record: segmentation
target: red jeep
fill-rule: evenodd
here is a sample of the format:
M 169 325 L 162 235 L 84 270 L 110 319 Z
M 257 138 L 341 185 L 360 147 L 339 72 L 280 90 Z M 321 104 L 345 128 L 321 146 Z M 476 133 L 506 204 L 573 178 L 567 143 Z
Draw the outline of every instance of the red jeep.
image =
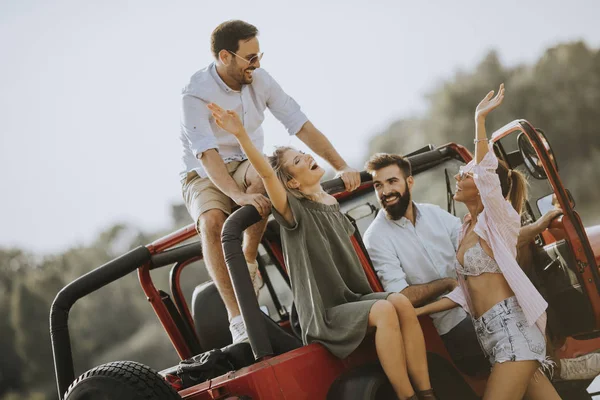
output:
M 259 267 L 266 286 L 260 298 L 268 298 L 262 310 L 255 295 L 241 248 L 242 232 L 261 218 L 253 206 L 245 206 L 233 213 L 226 222 L 222 236 L 225 257 L 249 336 L 249 343 L 231 344 L 226 311 L 213 283 L 209 281 L 195 288 L 190 312 L 180 286 L 181 271 L 187 266 L 202 259 L 201 247 L 196 232 L 193 224 L 145 246 L 137 248 L 75 280 L 57 294 L 50 313 L 51 333 L 58 392 L 61 399 L 281 399 L 395 399 L 390 385 L 377 361 L 372 337 L 368 337 L 354 353 L 345 359 L 337 359 L 319 344 L 301 345 L 297 320 L 289 293 L 289 281 L 282 256 L 278 224 L 271 218 L 262 241 Z M 561 357 L 566 358 L 600 349 L 600 244 L 600 225 L 586 229 L 574 207 L 574 199 L 561 183 L 556 160 L 545 134 L 524 120 L 515 120 L 492 135 L 498 157 L 528 174 L 532 202 L 527 202 L 522 223 L 532 223 L 551 207 L 560 207 L 564 213 L 530 244 L 523 267 L 548 302 L 548 339 L 560 349 Z M 141 285 L 181 360 L 179 365 L 157 373 L 148 367 L 132 361 L 111 362 L 92 369 L 75 379 L 68 325 L 68 312 L 77 300 L 137 269 Z M 408 155 L 418 182 L 414 197 L 434 203 L 446 203 L 449 212 L 454 212 L 450 179 L 459 166 L 471 160 L 471 154 L 465 147 L 453 143 L 438 147 L 428 146 Z M 421 322 L 426 341 L 431 380 L 439 399 L 475 399 L 482 395 L 489 370 L 470 377 L 455 367 L 429 317 L 422 317 Z M 357 228 L 352 240 L 373 290 L 380 292 L 382 288 L 361 240 L 361 235 L 377 213 L 378 206 L 369 174 L 361 173 L 362 185 L 355 192 L 345 193 L 340 179 L 324 182 L 324 188 L 337 197 L 343 210 Z M 586 390 L 590 381 L 554 382 L 564 399 L 591 399 Z M 172 264 L 170 295 L 154 286 L 150 271 Z M 427 197 L 419 197 L 418 187 L 427 189 Z

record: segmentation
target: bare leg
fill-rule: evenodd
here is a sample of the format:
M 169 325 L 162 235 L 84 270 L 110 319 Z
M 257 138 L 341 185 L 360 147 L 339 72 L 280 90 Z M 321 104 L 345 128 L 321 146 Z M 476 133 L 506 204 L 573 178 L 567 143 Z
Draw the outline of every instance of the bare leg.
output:
M 262 238 L 269 217 L 265 217 L 261 221 L 250 227 L 244 232 L 243 249 L 245 257 L 248 262 L 255 262 L 257 257 L 258 247 Z M 261 179 L 256 173 L 253 168 L 250 168 L 247 175 L 247 180 L 249 184 L 246 193 L 252 194 L 256 193 L 263 194 L 266 192 Z
M 218 290 L 227 310 L 229 320 L 241 314 L 239 309 L 226 264 L 224 258 L 221 241 L 221 232 L 226 216 L 221 210 L 215 209 L 211 209 L 202 214 L 199 219 L 199 223 L 202 248 L 205 264 L 210 275 Z
M 529 361 L 510 361 L 494 364 L 491 374 L 487 382 L 483 400 L 509 400 L 522 399 L 535 372 L 539 366 L 539 362 L 534 360 Z
M 429 377 L 427 360 L 425 342 L 422 330 L 415 311 L 410 301 L 403 295 L 399 293 L 394 293 L 388 297 L 388 301 L 394 305 L 399 320 L 406 353 L 408 372 L 418 391 L 431 389 L 431 385 Z
M 549 379 L 540 371 L 536 371 L 530 381 L 526 391 L 525 399 L 532 400 L 559 400 L 561 399 L 554 387 L 551 383 Z
M 376 328 L 375 339 L 376 350 L 381 364 L 397 395 L 401 400 L 408 399 L 415 394 L 408 376 L 404 346 L 398 318 L 394 306 L 388 300 L 378 300 L 372 307 L 369 314 L 368 326 Z
M 262 285 L 262 279 L 257 279 L 258 271 L 258 264 L 256 260 L 258 255 L 258 248 L 266 227 L 268 220 L 268 216 L 265 216 L 262 220 L 248 228 L 244 233 L 243 248 L 243 252 L 248 265 L 248 269 L 257 297 L 260 288 Z M 248 186 L 245 193 L 254 194 L 265 194 L 265 189 L 262 181 L 252 166 L 248 168 L 245 179 Z

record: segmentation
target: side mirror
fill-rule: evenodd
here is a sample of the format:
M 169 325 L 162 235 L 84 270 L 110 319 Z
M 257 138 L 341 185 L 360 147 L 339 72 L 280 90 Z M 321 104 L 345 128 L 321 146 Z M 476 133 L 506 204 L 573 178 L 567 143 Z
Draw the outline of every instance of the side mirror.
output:
M 537 179 L 547 179 L 547 175 L 542 164 L 541 160 L 535 150 L 528 137 L 523 132 L 519 134 L 517 141 L 519 149 L 524 162 L 525 167 L 532 176 Z M 558 172 L 558 166 L 552 149 L 543 131 L 539 129 L 536 129 L 537 133 L 545 148 L 551 161 L 554 165 Z
M 543 215 L 548 212 L 561 207 L 558 202 L 558 201 L 554 193 L 551 193 L 537 200 L 536 204 L 541 215 Z M 570 208 L 575 208 L 575 202 L 570 191 L 566 190 L 567 195 L 569 200 L 569 204 Z

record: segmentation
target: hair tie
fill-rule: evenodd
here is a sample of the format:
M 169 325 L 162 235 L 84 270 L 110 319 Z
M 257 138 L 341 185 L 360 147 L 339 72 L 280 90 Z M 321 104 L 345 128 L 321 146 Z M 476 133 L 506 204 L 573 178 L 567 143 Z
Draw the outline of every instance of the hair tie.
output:
M 513 170 L 512 169 L 508 169 L 507 179 L 509 188 L 508 187 L 508 191 L 509 195 L 512 191 L 513 187 L 513 183 L 512 174 Z

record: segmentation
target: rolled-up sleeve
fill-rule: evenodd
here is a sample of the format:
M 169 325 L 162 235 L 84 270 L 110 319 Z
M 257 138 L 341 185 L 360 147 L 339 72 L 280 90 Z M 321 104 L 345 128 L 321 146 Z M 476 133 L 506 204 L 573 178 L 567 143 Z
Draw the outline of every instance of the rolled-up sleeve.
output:
M 457 286 L 453 291 L 449 293 L 442 296 L 442 297 L 446 297 L 448 298 L 455 303 L 459 304 L 464 310 L 470 313 L 468 302 L 463 289 L 461 286 Z
M 380 237 L 376 238 L 371 235 L 365 235 L 364 242 L 369 255 L 373 263 L 374 268 L 382 284 L 385 291 L 390 292 L 399 292 L 409 286 L 406 278 L 406 274 L 403 269 L 400 260 L 395 253 L 393 247 Z
M 269 86 L 267 100 L 266 104 L 272 113 L 285 127 L 290 135 L 296 135 L 308 120 L 307 116 L 302 112 L 300 106 L 293 98 L 283 91 L 281 87 L 267 72 L 263 70 Z
M 182 99 L 181 118 L 181 129 L 190 144 L 190 148 L 195 157 L 210 149 L 218 149 L 217 141 L 210 124 L 210 120 L 211 116 L 209 111 L 205 102 L 198 98 L 189 94 L 185 94 Z

